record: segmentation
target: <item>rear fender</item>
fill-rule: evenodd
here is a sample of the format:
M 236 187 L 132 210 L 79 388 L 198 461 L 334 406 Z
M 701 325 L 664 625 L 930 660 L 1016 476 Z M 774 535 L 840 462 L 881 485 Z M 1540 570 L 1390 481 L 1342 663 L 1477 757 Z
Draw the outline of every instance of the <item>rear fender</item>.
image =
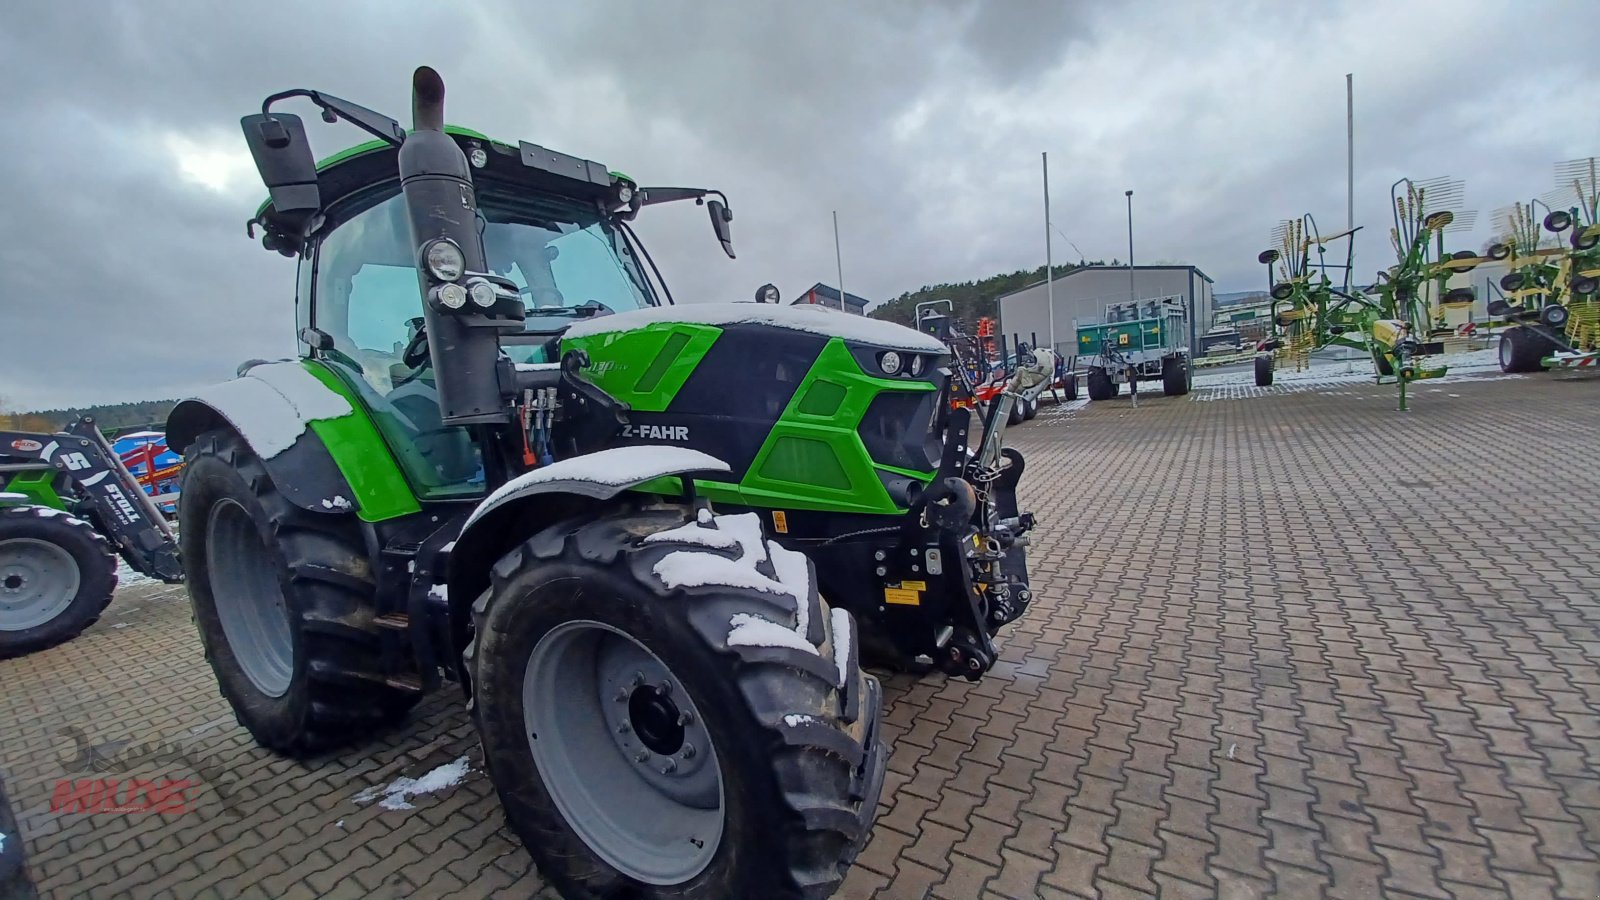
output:
M 358 500 L 326 445 L 309 426 L 319 420 L 355 415 L 355 411 L 345 399 L 325 387 L 297 362 L 256 365 L 240 378 L 207 388 L 192 398 L 180 402 L 169 415 L 166 426 L 169 447 L 182 454 L 204 432 L 225 428 L 240 435 L 262 462 L 277 489 L 295 506 L 312 512 L 346 513 L 358 508 Z

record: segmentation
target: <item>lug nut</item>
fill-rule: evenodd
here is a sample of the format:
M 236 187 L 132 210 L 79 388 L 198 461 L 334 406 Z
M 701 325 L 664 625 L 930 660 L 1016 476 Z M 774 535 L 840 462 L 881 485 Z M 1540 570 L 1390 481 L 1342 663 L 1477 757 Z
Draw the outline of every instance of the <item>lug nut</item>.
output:
M 669 696 L 673 691 L 673 684 L 669 681 L 663 681 L 658 690 L 662 696 Z
M 630 723 L 624 722 L 618 726 L 616 730 L 618 734 L 623 734 L 625 735 L 631 733 L 632 729 Z
M 662 768 L 662 774 L 673 774 L 677 769 L 677 765 L 675 761 L 669 758 L 664 764 Z
M 884 561 L 886 558 L 886 552 L 881 549 L 874 552 L 873 556 L 876 561 Z
M 681 755 L 685 760 L 694 758 L 697 752 L 695 746 L 691 743 L 685 743 L 681 750 Z
M 644 750 L 639 750 L 634 756 L 634 760 L 639 763 L 645 763 L 649 758 L 650 754 Z
M 692 714 L 686 710 L 680 712 L 678 719 L 678 724 L 682 726 L 686 726 L 690 724 L 694 721 Z
M 631 687 L 636 688 L 643 686 L 646 680 L 643 671 L 636 671 L 633 675 L 630 684 Z

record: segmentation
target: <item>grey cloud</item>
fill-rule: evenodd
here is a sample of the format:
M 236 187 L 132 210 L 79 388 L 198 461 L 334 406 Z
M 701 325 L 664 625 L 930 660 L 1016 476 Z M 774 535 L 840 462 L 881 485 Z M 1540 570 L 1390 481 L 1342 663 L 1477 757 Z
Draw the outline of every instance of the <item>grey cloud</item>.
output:
M 1343 72 L 1356 71 L 1358 269 L 1387 265 L 1387 185 L 1402 175 L 1463 177 L 1480 212 L 1545 190 L 1550 162 L 1600 151 L 1600 127 L 1569 112 L 1585 33 L 1572 27 L 1574 5 L 1557 2 L 1393 5 L 1374 0 L 1315 6 L 1256 0 L 1217 11 L 1178 0 L 1103 4 L 899 0 L 757 5 L 718 0 L 647 3 L 297 4 L 216 9 L 148 0 L 138 3 L 28 4 L 10 12 L 0 43 L 5 108 L 22 138 L 0 151 L 0 304 L 11 349 L 0 361 L 0 394 L 33 406 L 177 394 L 227 376 L 240 359 L 293 353 L 292 263 L 250 244 L 241 229 L 263 193 L 254 182 L 217 192 L 184 181 L 162 140 L 172 134 L 244 153 L 236 122 L 271 91 L 312 86 L 404 117 L 409 70 L 426 62 L 446 75 L 451 119 L 508 140 L 525 139 L 601 160 L 648 182 L 722 187 L 734 199 L 738 261 L 724 260 L 700 208 L 654 208 L 637 224 L 681 300 L 741 299 L 768 280 L 792 295 L 817 280 L 835 280 L 830 212 L 839 210 L 847 287 L 876 300 L 927 284 L 1040 265 L 1043 252 L 1038 152 L 1049 150 L 1055 226 L 1090 257 L 1126 257 L 1123 189 L 1134 188 L 1138 258 L 1191 260 L 1231 290 L 1260 283 L 1255 257 L 1275 221 L 1311 210 L 1327 230 L 1344 222 Z M 313 142 L 328 152 L 361 139 L 351 129 L 313 127 Z M 1519 65 L 1505 47 L 1538 35 L 1540 65 Z M 1076 254 L 1057 237 L 1057 261 Z

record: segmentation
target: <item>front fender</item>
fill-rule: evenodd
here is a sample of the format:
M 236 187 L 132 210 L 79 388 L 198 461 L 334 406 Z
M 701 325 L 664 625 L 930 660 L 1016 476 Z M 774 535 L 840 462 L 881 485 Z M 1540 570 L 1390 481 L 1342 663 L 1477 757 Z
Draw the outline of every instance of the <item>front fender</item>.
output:
M 448 594 L 452 632 L 461 651 L 473 601 L 490 585 L 490 567 L 511 549 L 551 525 L 580 516 L 611 501 L 624 492 L 662 477 L 731 472 L 729 464 L 699 451 L 670 446 L 629 446 L 609 449 L 562 460 L 524 474 L 500 487 L 479 503 L 464 524 L 449 554 Z

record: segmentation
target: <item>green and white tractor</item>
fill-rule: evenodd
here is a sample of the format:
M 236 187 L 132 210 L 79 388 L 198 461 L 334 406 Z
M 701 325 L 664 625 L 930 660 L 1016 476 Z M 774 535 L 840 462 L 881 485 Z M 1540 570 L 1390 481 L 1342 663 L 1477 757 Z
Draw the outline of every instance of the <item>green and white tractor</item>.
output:
M 444 124 L 442 81 L 424 67 L 414 75 L 414 128 L 330 95 L 300 89 L 275 95 L 241 124 L 271 198 L 251 222 L 266 247 L 298 261 L 299 360 L 249 365 L 239 377 L 178 404 L 168 422 L 169 445 L 186 450 L 178 529 L 197 625 L 223 694 L 259 744 L 293 755 L 367 738 L 447 680 L 463 689 L 505 814 L 545 875 L 567 896 L 780 897 L 830 894 L 868 837 L 885 768 L 880 684 L 860 667 L 865 652 L 977 679 L 995 663 L 994 634 L 1029 605 L 1025 547 L 1032 518 L 1016 508 L 1022 456 L 1001 445 L 1009 402 L 996 403 L 982 423 L 952 412 L 946 347 L 913 329 L 834 311 L 753 302 L 676 304 L 629 223 L 647 206 L 672 200 L 702 203 L 730 257 L 732 211 L 716 190 L 644 187 L 600 164 L 528 143 L 509 144 Z M 272 109 L 288 98 L 308 98 L 328 121 L 346 120 L 377 139 L 314 164 L 301 119 Z

